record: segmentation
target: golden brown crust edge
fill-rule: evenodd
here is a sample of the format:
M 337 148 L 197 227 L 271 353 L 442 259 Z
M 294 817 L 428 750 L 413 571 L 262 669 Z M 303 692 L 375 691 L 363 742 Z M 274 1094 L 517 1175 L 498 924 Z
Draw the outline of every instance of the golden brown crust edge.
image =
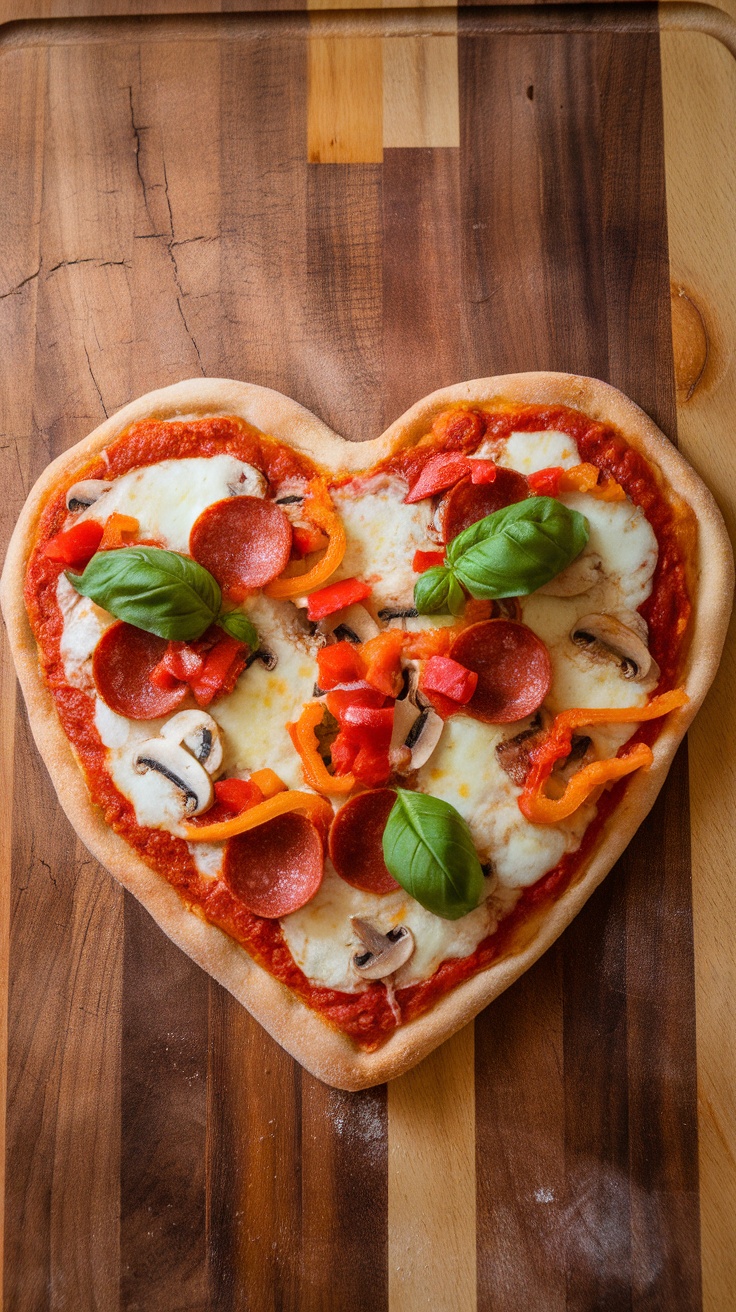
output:
M 654 803 L 677 747 L 715 676 L 730 613 L 734 562 L 722 517 L 705 485 L 648 417 L 621 392 L 599 381 L 567 374 L 526 373 L 470 381 L 435 392 L 415 405 L 379 438 L 359 445 L 346 442 L 293 400 L 271 390 L 228 380 L 192 379 L 143 396 L 113 416 L 45 470 L 29 495 L 11 540 L 0 585 L 0 599 L 34 737 L 67 816 L 89 849 L 142 903 L 172 940 L 239 999 L 275 1039 L 317 1077 L 336 1087 L 358 1090 L 397 1076 L 412 1067 L 517 979 L 556 940 L 611 868 Z M 23 603 L 25 568 L 43 506 L 57 485 L 139 419 L 235 414 L 334 471 L 355 472 L 418 440 L 438 411 L 455 402 L 490 402 L 494 400 L 536 404 L 566 404 L 619 427 L 630 443 L 660 469 L 667 483 L 695 512 L 699 528 L 696 560 L 692 563 L 694 615 L 684 678 L 691 702 L 669 719 L 654 747 L 654 763 L 648 772 L 633 776 L 623 800 L 605 828 L 583 875 L 539 922 L 528 946 L 484 970 L 438 1001 L 426 1014 L 405 1025 L 375 1053 L 363 1053 L 258 965 L 232 939 L 188 910 L 172 887 L 148 867 L 105 822 L 89 794 L 38 667 L 37 652 Z

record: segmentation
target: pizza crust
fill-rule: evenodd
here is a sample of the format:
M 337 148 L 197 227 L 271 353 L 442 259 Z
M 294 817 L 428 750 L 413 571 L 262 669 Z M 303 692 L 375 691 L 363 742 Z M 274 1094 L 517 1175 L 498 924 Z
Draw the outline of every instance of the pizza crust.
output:
M 92 854 L 144 905 L 167 935 L 198 964 L 228 989 L 282 1046 L 315 1076 L 336 1087 L 355 1091 L 403 1074 L 462 1026 L 527 970 L 564 930 L 614 864 L 653 805 L 681 739 L 702 702 L 716 672 L 730 614 L 734 579 L 733 558 L 723 519 L 707 487 L 647 415 L 617 389 L 597 380 L 568 374 L 537 372 L 474 380 L 440 390 L 418 402 L 374 441 L 348 443 L 296 402 L 270 389 L 228 380 L 194 378 L 148 394 L 129 404 L 47 467 L 29 495 L 11 539 L 0 585 L 0 600 L 34 738 L 69 820 Z M 463 401 L 566 405 L 620 428 L 628 443 L 661 472 L 667 488 L 693 512 L 699 530 L 689 566 L 693 614 L 689 649 L 682 677 L 691 701 L 669 717 L 654 746 L 654 765 L 630 778 L 624 797 L 604 827 L 595 848 L 576 879 L 548 913 L 525 921 L 514 951 L 445 995 L 426 1013 L 401 1027 L 375 1053 L 362 1052 L 253 960 L 239 944 L 187 908 L 175 890 L 108 827 L 88 790 L 39 669 L 36 645 L 25 610 L 23 590 L 26 567 L 44 505 L 58 487 L 136 421 L 236 415 L 334 473 L 359 472 L 424 436 L 436 415 L 451 404 Z

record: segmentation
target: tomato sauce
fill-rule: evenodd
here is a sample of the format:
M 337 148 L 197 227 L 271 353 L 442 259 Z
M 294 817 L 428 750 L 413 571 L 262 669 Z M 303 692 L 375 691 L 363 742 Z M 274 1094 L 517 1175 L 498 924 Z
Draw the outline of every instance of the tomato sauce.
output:
M 248 911 L 221 882 L 200 876 L 185 841 L 167 832 L 138 826 L 132 806 L 116 787 L 106 768 L 106 751 L 94 724 L 92 695 L 67 685 L 60 650 L 63 622 L 55 593 L 62 566 L 42 554 L 40 547 L 65 526 L 65 488 L 50 500 L 41 517 L 38 539 L 27 569 L 25 596 L 30 622 L 40 648 L 40 663 L 64 729 L 82 763 L 90 791 L 111 828 L 129 842 L 147 864 L 170 882 L 191 909 L 241 943 L 255 960 L 361 1048 L 368 1051 L 378 1048 L 398 1025 L 384 986 L 376 981 L 360 993 L 345 993 L 311 984 L 292 958 L 278 921 L 259 918 Z M 513 431 L 562 430 L 576 441 L 581 457 L 614 478 L 648 517 L 660 547 L 651 596 L 640 610 L 649 623 L 651 648 L 663 674 L 657 691 L 672 687 L 680 668 L 691 609 L 686 580 L 686 561 L 694 531 L 684 511 L 665 496 L 657 471 L 614 430 L 564 406 L 502 406 L 493 412 L 462 406 L 411 450 L 396 453 L 377 468 L 401 474 L 413 482 L 426 459 L 439 450 L 475 451 L 482 440 L 503 441 Z M 287 479 L 319 476 L 312 463 L 237 419 L 215 418 L 172 422 L 145 421 L 132 426 L 100 456 L 75 473 L 74 479 L 118 476 L 134 468 L 168 459 L 229 453 L 261 470 L 275 488 Z M 523 890 L 515 908 L 469 957 L 444 961 L 431 978 L 397 991 L 396 1002 L 403 1022 L 416 1018 L 457 985 L 514 950 L 515 934 L 531 915 L 543 914 L 573 882 L 626 788 L 626 778 L 603 795 L 578 851 L 568 854 L 534 885 Z M 648 722 L 630 741 L 656 739 L 661 722 Z

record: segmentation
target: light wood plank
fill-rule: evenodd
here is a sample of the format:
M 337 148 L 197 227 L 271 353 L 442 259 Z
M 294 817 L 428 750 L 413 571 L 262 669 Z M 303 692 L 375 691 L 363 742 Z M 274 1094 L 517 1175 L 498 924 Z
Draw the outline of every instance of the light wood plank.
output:
M 736 410 L 736 235 L 732 221 L 736 206 L 736 155 L 732 128 L 736 111 L 736 63 L 725 49 L 706 36 L 664 32 L 661 39 L 667 196 L 671 271 L 676 291 L 684 290 L 697 308 L 708 336 L 708 362 L 689 399 L 687 386 L 679 388 L 678 425 L 680 447 L 712 488 L 734 536 L 736 532 L 736 450 L 733 439 L 733 417 Z M 736 819 L 732 800 L 736 794 L 736 645 L 732 626 L 720 672 L 690 735 L 690 765 L 698 1075 L 703 1294 L 705 1312 L 723 1312 L 736 1298 L 736 1048 L 733 1041 L 736 1025 Z M 682 313 L 677 314 L 676 357 L 688 364 L 688 350 L 682 336 Z
M 468 1025 L 414 1070 L 388 1085 L 389 1129 L 388 1205 L 389 1227 L 389 1312 L 472 1312 L 476 1305 L 475 1108 L 474 1075 L 474 1027 Z
M 459 113 L 457 39 L 455 35 L 422 38 L 392 38 L 383 40 L 383 147 L 459 147 Z M 420 0 L 416 7 L 431 8 L 443 4 L 445 0 Z M 400 7 L 402 0 L 384 0 L 384 8 Z
M 310 163 L 334 164 L 357 163 L 381 163 L 383 156 L 383 77 L 382 42 L 381 38 L 321 37 L 313 35 L 308 44 L 307 158 Z M 357 0 L 342 4 L 341 8 L 381 8 L 380 0 Z M 333 8 L 331 0 L 309 0 L 308 8 L 315 11 Z

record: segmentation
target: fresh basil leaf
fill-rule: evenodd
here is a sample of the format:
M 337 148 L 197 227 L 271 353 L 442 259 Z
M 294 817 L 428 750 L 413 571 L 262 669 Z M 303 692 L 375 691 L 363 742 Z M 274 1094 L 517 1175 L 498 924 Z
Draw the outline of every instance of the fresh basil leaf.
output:
M 231 611 L 218 615 L 217 620 L 218 625 L 237 640 L 247 644 L 251 652 L 256 651 L 258 646 L 258 634 L 254 625 L 242 611 Z
M 450 579 L 448 588 L 447 603 L 447 607 L 453 616 L 458 616 L 462 614 L 465 608 L 466 598 L 465 592 L 455 576 L 450 572 Z
M 590 527 L 584 516 L 550 497 L 534 497 L 499 510 L 465 530 L 452 541 L 447 552 L 448 561 L 456 577 L 473 597 L 485 599 L 527 595 L 552 580 L 578 556 L 588 541 Z
M 441 799 L 419 792 L 398 789 L 396 801 L 390 813 L 383 837 L 383 852 L 386 865 L 392 875 L 412 897 L 433 914 L 448 920 L 459 919 L 477 907 L 484 891 L 483 872 L 466 822 L 452 805 Z
M 421 614 L 447 612 L 449 608 L 449 600 L 454 581 L 451 572 L 443 566 L 434 566 L 420 575 L 414 586 L 414 601 L 417 611 Z
M 220 614 L 221 589 L 211 574 L 195 561 L 178 553 L 158 548 L 139 546 L 99 552 L 89 562 L 81 576 L 70 572 L 65 575 L 80 594 L 88 597 L 117 618 L 168 640 L 189 641 L 199 638 Z

